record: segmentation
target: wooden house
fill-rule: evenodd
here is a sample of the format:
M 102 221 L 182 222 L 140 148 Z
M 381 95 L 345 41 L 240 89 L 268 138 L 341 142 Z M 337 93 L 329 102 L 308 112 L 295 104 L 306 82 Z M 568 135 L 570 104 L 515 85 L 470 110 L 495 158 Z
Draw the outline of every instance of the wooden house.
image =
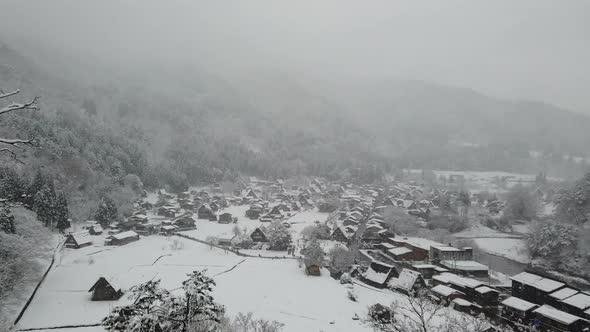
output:
M 498 307 L 499 303 L 499 298 L 500 292 L 494 288 L 487 286 L 481 286 L 475 289 L 475 295 L 473 299 L 475 303 L 484 308 Z
M 64 243 L 66 248 L 80 249 L 81 248 L 92 245 L 92 238 L 88 231 L 80 231 L 82 232 L 72 233 L 68 234 Z
M 512 281 L 512 295 L 533 303 L 541 305 L 549 302 L 552 300 L 550 294 L 560 289 L 565 287 L 565 284 L 557 281 L 526 272 L 523 272 L 510 278 Z
M 561 303 L 560 309 L 569 313 L 580 317 L 584 316 L 586 311 L 590 309 L 590 294 L 585 293 L 581 292 L 566 298 L 560 301 Z
M 331 239 L 335 241 L 338 241 L 344 243 L 348 243 L 350 239 L 349 236 L 345 230 L 341 227 L 335 227 L 330 236 Z
M 392 248 L 384 251 L 386 255 L 390 256 L 393 260 L 398 261 L 409 261 L 413 260 L 414 256 L 415 256 L 413 250 L 405 247 L 395 247 L 395 246 Z
M 401 272 L 398 277 L 391 278 L 388 284 L 389 288 L 396 290 L 406 295 L 415 294 L 426 285 L 420 273 L 409 269 L 403 268 Z
M 246 194 L 245 197 L 249 198 L 250 199 L 259 199 L 259 197 L 253 189 L 249 189 Z
M 272 218 L 275 219 L 282 219 L 283 217 L 283 212 L 278 205 L 276 206 L 274 206 L 267 214 L 267 216 Z
M 177 227 L 177 230 L 188 230 L 195 229 L 196 227 L 196 222 L 190 215 L 186 215 L 184 216 L 179 218 L 175 220 L 174 219 L 173 225 Z
M 250 236 L 253 242 L 259 243 L 260 242 L 268 242 L 268 240 L 266 236 L 263 231 L 259 228 L 256 228 L 251 234 Z
M 119 299 L 123 295 L 123 291 L 119 287 L 115 286 L 104 278 L 105 277 L 100 277 L 89 290 L 88 292 L 91 292 L 91 301 L 115 301 Z
M 361 276 L 361 280 L 365 283 L 377 288 L 385 288 L 390 279 L 398 276 L 397 271 L 394 266 L 381 262 L 373 260 L 369 266 L 366 272 Z
M 231 213 L 226 212 L 219 215 L 218 222 L 221 224 L 228 224 L 232 222 L 233 221 Z
M 112 235 L 106 238 L 105 245 L 121 246 L 129 243 L 134 242 L 139 240 L 139 236 L 136 232 L 132 231 L 128 231 L 124 232 Z
M 198 216 L 198 219 L 203 219 L 210 220 L 211 216 L 215 214 L 214 213 L 209 204 L 205 203 L 199 207 L 199 208 L 197 212 Z
M 542 331 L 571 332 L 581 332 L 590 330 L 590 323 L 586 320 L 574 315 L 570 314 L 547 305 L 543 305 L 532 311 L 534 312 L 536 318 L 535 322 L 537 326 L 541 328 Z
M 160 233 L 163 235 L 171 235 L 175 233 L 176 229 L 176 227 L 172 225 L 162 225 L 160 228 Z
M 532 303 L 516 297 L 511 297 L 501 302 L 502 305 L 500 313 L 500 317 L 508 321 L 513 323 L 525 325 L 529 325 L 534 316 L 533 311 L 537 306 L 536 304 Z
M 430 289 L 430 298 L 435 302 L 442 305 L 449 305 L 453 300 L 457 298 L 461 298 L 466 295 L 461 292 L 448 286 L 440 284 L 435 286 Z
M 440 261 L 440 265 L 448 270 L 453 273 L 464 276 L 469 276 L 483 278 L 488 277 L 489 273 L 488 266 L 482 264 L 478 262 L 469 260 L 444 260 Z
M 432 279 L 433 284 L 437 285 L 439 284 L 443 284 L 450 287 L 455 289 L 465 294 L 465 299 L 472 301 L 476 298 L 476 289 L 484 285 L 484 283 L 478 280 L 470 278 L 464 277 L 450 273 L 441 273 L 441 274 L 433 276 Z
M 560 289 L 550 294 L 548 300 L 545 304 L 551 305 L 552 306 L 556 308 L 561 308 L 562 303 L 561 302 L 561 301 L 574 295 L 578 293 L 579 293 L 579 291 L 575 289 L 567 287 Z
M 157 213 L 160 216 L 162 216 L 170 218 L 174 218 L 176 215 L 176 209 L 172 207 L 166 206 L 161 206 L 163 207 L 159 207 Z

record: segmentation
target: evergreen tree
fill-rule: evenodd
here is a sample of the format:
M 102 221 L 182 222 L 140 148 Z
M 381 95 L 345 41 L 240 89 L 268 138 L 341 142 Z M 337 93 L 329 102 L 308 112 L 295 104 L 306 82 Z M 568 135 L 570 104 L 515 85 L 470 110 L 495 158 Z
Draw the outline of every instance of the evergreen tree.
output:
M 42 173 L 38 170 L 31 184 L 28 188 L 26 193 L 25 204 L 32 206 L 34 205 L 34 198 L 35 196 L 47 182 L 46 179 Z
M 117 207 L 114 201 L 110 197 L 106 196 L 102 199 L 94 218 L 104 227 L 109 225 L 118 219 L 118 212 Z
M 54 223 L 55 219 L 56 221 L 54 208 L 55 208 L 56 197 L 54 188 L 51 182 L 48 182 L 35 194 L 33 202 L 33 209 L 37 214 L 38 219 L 47 227 L 54 227 Z
M 3 207 L 4 208 L 0 208 L 0 231 L 1 231 L 8 234 L 15 234 L 16 230 L 14 222 L 14 217 L 11 212 L 9 208 Z
M 56 216 L 55 224 L 58 230 L 63 233 L 63 231 L 71 226 L 69 220 L 69 212 L 67 200 L 64 193 L 62 191 L 58 196 L 56 201 L 55 212 L 55 218 Z
M 26 191 L 26 186 L 22 178 L 18 175 L 14 169 L 8 168 L 0 168 L 0 198 L 11 200 L 21 200 Z

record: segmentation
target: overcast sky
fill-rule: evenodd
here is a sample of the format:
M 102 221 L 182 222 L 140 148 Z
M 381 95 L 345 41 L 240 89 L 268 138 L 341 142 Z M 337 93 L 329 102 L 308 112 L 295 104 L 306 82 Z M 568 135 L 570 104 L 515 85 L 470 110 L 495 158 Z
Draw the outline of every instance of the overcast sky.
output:
M 590 114 L 590 0 L 434 0 L 430 1 L 362 0 L 184 0 L 120 0 L 87 1 L 83 0 L 0 0 L 0 36 L 8 41 L 19 38 L 56 47 L 74 56 L 92 55 L 114 62 L 149 62 L 202 63 L 230 68 L 237 65 L 270 66 L 300 73 L 349 74 L 381 78 L 386 77 L 417 79 L 470 88 L 499 97 L 541 100 Z

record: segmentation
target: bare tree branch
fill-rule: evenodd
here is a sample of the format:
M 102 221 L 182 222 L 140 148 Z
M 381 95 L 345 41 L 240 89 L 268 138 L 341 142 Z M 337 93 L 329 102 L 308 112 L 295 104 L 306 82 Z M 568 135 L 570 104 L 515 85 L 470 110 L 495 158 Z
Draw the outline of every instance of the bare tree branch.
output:
M 6 93 L 2 90 L 0 90 L 0 99 L 8 97 L 14 95 L 18 94 L 21 91 L 17 89 L 17 90 L 10 92 Z
M 39 109 L 37 105 L 36 104 L 39 98 L 40 97 L 35 97 L 30 102 L 21 104 L 17 103 L 12 103 L 12 104 L 1 109 L 0 110 L 0 115 L 6 113 L 18 110 L 37 110 Z

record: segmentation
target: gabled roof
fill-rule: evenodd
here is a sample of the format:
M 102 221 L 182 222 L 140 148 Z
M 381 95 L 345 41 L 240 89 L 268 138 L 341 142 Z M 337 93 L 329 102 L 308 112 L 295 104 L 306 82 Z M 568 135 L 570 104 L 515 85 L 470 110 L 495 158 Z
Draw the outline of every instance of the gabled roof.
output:
M 516 297 L 510 297 L 501 303 L 505 306 L 513 308 L 523 312 L 525 312 L 532 309 L 537 306 L 536 304 L 532 303 L 529 302 Z
M 398 278 L 392 278 L 388 283 L 390 287 L 403 290 L 410 292 L 414 287 L 417 282 L 421 276 L 419 272 L 403 268 Z
M 71 233 L 67 236 L 71 236 L 76 242 L 79 245 L 89 244 L 92 243 L 92 238 L 91 236 L 87 230 L 83 231 L 82 231 L 75 233 Z
M 431 287 L 431 291 L 435 293 L 446 297 L 451 295 L 454 294 L 463 294 L 463 293 L 452 288 L 444 285 L 438 285 L 432 288 Z
M 132 231 L 127 231 L 125 232 L 124 232 L 112 235 L 112 236 L 109 237 L 112 238 L 119 240 L 125 239 L 137 236 L 139 235 L 136 232 Z

